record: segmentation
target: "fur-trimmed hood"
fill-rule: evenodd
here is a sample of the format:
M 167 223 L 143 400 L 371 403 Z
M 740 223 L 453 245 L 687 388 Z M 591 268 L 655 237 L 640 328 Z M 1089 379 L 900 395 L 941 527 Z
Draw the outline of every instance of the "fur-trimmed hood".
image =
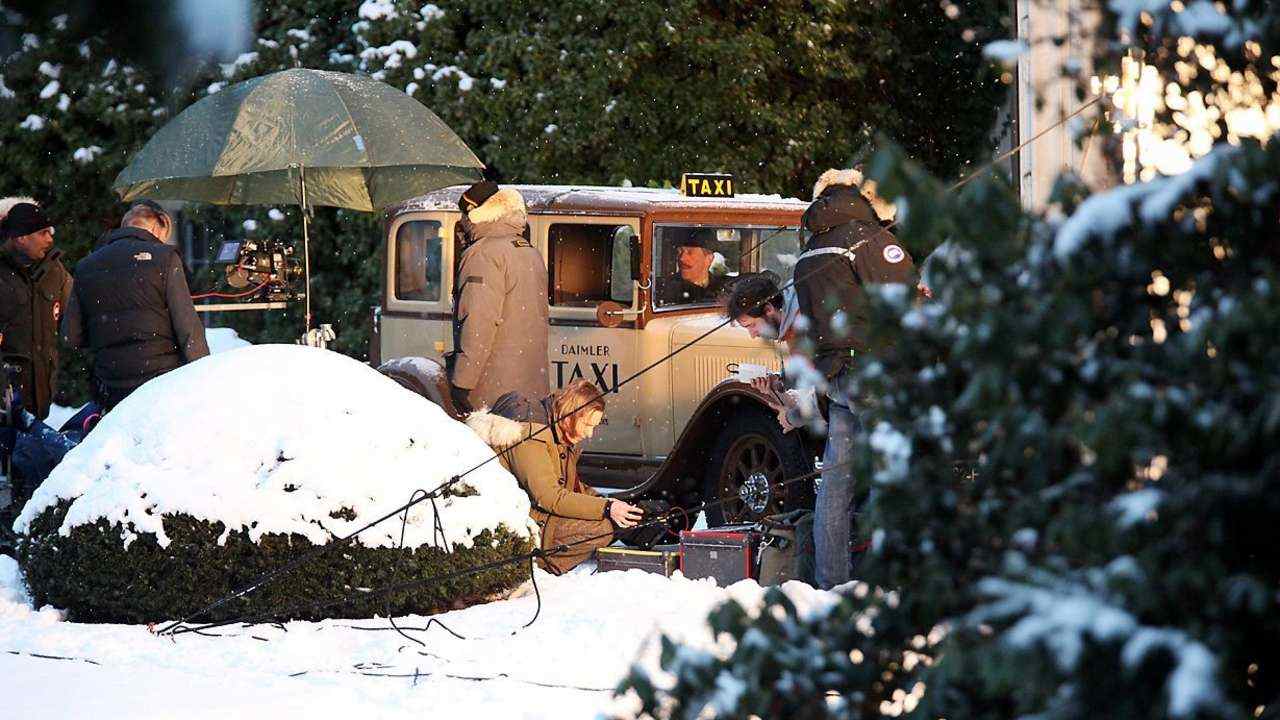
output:
M 464 423 L 469 427 L 487 444 L 496 451 L 504 450 L 518 444 L 540 427 L 534 424 L 512 420 L 492 413 L 486 409 L 482 409 L 467 416 Z
M 506 219 L 517 222 L 522 225 L 527 220 L 527 209 L 523 198 L 519 192 L 513 188 L 503 188 L 467 214 L 472 223 L 478 225 L 483 223 L 494 222 Z
M 22 203 L 38 204 L 33 198 L 21 196 L 8 197 L 0 198 L 0 220 L 4 219 L 13 206 Z
M 873 180 L 865 179 L 860 169 L 830 169 L 822 173 L 815 184 L 813 192 L 813 199 L 817 199 L 830 186 L 849 186 L 857 189 L 860 193 L 872 206 L 876 214 L 881 221 L 892 221 L 896 216 L 896 206 L 880 196 L 877 191 L 877 183 Z
M 813 199 L 817 199 L 828 186 L 847 186 L 860 188 L 864 180 L 862 172 L 856 169 L 829 169 L 820 175 L 813 188 Z

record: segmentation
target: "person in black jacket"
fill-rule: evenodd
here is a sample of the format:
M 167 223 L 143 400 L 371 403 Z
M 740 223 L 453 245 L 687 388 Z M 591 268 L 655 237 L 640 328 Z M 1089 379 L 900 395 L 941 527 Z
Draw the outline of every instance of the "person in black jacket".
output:
M 884 226 L 868 198 L 863 196 L 861 174 L 855 170 L 831 170 L 822 175 L 815 187 L 814 199 L 801 221 L 812 234 L 794 270 L 796 296 L 799 312 L 808 321 L 798 333 L 798 344 L 812 356 L 814 365 L 826 380 L 829 403 L 827 440 L 823 458 L 824 468 L 815 504 L 814 533 L 817 584 L 826 589 L 850 580 L 850 543 L 854 505 L 853 438 L 863 430 L 855 401 L 848 393 L 847 372 L 854 354 L 875 353 L 869 332 L 869 304 L 865 286 L 872 284 L 904 284 L 913 290 L 918 277 L 911 257 Z
M 169 215 L 153 203 L 138 203 L 126 213 L 120 228 L 105 235 L 100 247 L 76 266 L 75 285 L 62 327 L 64 338 L 70 346 L 87 348 L 93 352 L 93 386 L 97 401 L 108 411 L 144 383 L 171 370 L 210 354 L 202 324 L 196 314 L 179 251 L 167 243 L 174 227 Z
M 15 384 L 22 406 L 40 420 L 48 415 L 54 392 L 58 362 L 57 332 L 59 318 L 67 304 L 72 280 L 59 259 L 60 252 L 53 248 L 54 229 L 51 221 L 38 206 L 24 197 L 0 200 L 0 287 L 0 353 L 8 355 L 21 370 Z
M 795 268 L 796 290 L 800 313 L 810 320 L 803 338 L 809 342 L 816 367 L 830 380 L 839 376 L 854 353 L 867 353 L 873 350 L 869 341 L 869 307 L 864 289 L 865 284 L 899 283 L 915 286 L 917 273 L 911 256 L 883 226 L 871 203 L 860 191 L 861 175 L 855 171 L 829 171 L 820 178 L 813 202 L 803 215 L 802 223 L 812 234 Z

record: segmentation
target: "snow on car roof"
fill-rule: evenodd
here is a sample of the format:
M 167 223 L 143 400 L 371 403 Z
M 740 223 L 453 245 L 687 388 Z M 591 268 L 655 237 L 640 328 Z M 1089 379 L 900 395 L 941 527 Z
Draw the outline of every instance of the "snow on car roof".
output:
M 809 205 L 805 201 L 773 194 L 740 194 L 732 198 L 701 198 L 682 195 L 676 188 L 651 188 L 578 185 L 508 185 L 522 194 L 531 213 L 567 212 L 580 213 L 609 211 L 646 212 L 658 209 L 711 209 L 758 210 L 792 212 L 802 211 Z M 457 211 L 459 198 L 468 186 L 455 185 L 405 201 L 388 209 L 389 215 L 393 216 L 409 212 L 438 211 Z

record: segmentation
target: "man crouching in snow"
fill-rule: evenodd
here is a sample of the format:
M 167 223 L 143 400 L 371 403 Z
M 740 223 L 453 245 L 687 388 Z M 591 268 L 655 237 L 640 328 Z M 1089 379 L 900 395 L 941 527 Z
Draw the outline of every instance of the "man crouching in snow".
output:
M 563 544 L 571 546 L 564 551 L 539 559 L 541 567 L 555 574 L 563 574 L 588 558 L 597 550 L 612 543 L 614 529 L 633 527 L 644 514 L 640 508 L 619 500 L 603 498 L 579 479 L 577 465 L 581 452 L 580 443 L 590 438 L 604 417 L 605 401 L 594 385 L 579 378 L 554 395 L 548 404 L 549 427 L 535 420 L 520 420 L 535 417 L 527 401 L 515 392 L 500 397 L 492 410 L 472 413 L 465 422 L 498 453 L 500 462 L 517 480 L 530 497 L 530 514 L 541 529 L 541 548 L 548 549 Z

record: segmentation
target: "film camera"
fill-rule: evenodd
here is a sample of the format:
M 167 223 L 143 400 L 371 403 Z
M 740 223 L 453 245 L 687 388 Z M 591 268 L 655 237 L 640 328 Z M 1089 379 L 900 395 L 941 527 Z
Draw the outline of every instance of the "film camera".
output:
M 215 294 L 216 297 L 243 302 L 279 302 L 305 299 L 305 291 L 300 287 L 304 278 L 304 268 L 301 260 L 295 256 L 291 246 L 282 241 L 269 239 L 229 241 L 222 243 L 214 262 L 225 265 L 225 281 L 236 292 Z

